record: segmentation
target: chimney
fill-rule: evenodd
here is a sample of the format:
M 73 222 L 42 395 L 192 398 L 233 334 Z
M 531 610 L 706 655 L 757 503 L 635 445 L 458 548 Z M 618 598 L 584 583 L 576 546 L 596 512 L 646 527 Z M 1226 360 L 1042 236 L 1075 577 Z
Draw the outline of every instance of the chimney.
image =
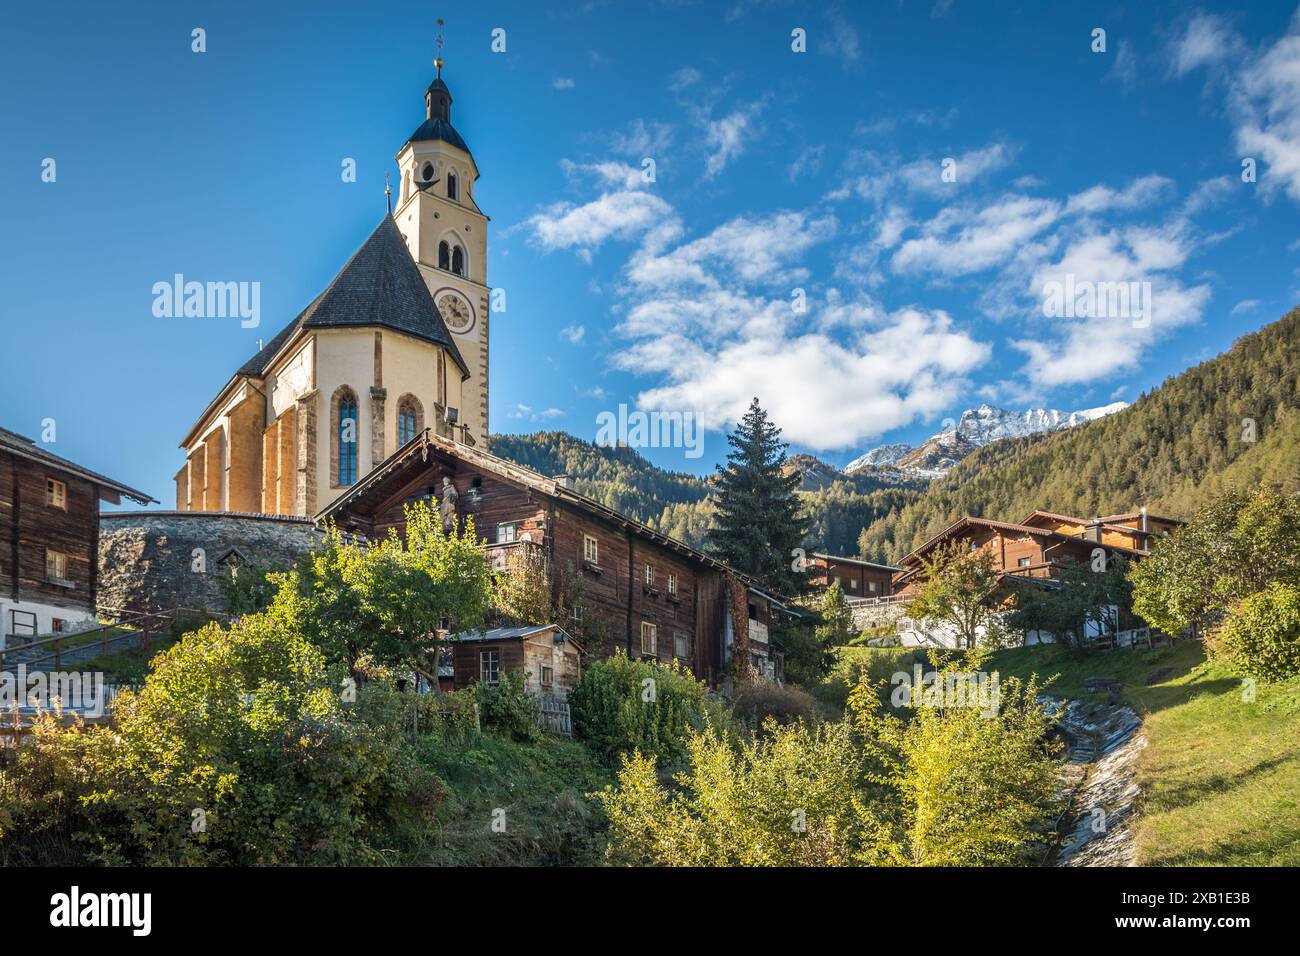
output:
M 557 486 L 564 489 L 573 490 L 574 488 L 574 482 L 573 477 L 567 474 L 555 475 L 553 480 L 555 481 Z

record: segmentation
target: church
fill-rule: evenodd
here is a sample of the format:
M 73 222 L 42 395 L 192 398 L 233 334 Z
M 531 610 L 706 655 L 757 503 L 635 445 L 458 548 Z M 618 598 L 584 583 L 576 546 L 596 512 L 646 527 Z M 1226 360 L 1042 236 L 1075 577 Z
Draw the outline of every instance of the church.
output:
M 468 145 L 451 123 L 452 97 L 437 59 L 437 75 L 425 93 L 425 119 L 396 154 L 400 180 L 398 201 L 325 290 L 228 380 L 181 442 L 186 461 L 175 477 L 176 510 L 314 516 L 426 428 L 434 434 L 470 446 L 485 447 L 488 430 L 489 289 L 486 278 L 487 218 L 474 196 L 478 170 Z

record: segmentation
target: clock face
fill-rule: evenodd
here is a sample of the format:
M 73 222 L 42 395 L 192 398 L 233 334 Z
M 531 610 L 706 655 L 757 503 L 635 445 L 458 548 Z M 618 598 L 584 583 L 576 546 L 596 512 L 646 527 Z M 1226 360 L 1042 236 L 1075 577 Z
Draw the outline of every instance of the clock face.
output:
M 453 292 L 449 292 L 437 298 L 437 305 L 449 330 L 458 334 L 464 334 L 471 330 L 475 321 L 473 312 L 468 302 L 461 296 Z

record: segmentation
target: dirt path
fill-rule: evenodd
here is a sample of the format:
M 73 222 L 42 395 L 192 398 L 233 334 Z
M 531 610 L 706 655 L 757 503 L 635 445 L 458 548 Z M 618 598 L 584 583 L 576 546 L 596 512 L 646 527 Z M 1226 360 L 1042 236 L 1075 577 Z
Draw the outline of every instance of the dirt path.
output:
M 1127 707 L 1071 700 L 1058 724 L 1071 749 L 1062 779 L 1073 794 L 1070 810 L 1064 817 L 1054 864 L 1058 866 L 1135 866 L 1136 846 L 1132 828 L 1139 790 L 1136 781 L 1136 762 L 1147 743 L 1138 715 Z

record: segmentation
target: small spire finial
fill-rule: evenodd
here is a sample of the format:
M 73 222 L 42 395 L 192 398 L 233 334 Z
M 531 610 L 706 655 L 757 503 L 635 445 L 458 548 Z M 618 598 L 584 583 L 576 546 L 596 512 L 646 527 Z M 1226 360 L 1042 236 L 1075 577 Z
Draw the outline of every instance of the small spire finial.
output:
M 390 177 L 388 172 L 385 172 L 385 191 L 387 211 L 390 216 L 392 211 L 391 202 L 391 198 Z
M 439 29 L 436 34 L 435 43 L 437 54 L 434 63 L 437 69 L 437 76 L 440 78 L 443 65 L 442 53 L 445 43 L 442 30 L 444 23 L 443 18 L 438 18 L 436 22 Z

